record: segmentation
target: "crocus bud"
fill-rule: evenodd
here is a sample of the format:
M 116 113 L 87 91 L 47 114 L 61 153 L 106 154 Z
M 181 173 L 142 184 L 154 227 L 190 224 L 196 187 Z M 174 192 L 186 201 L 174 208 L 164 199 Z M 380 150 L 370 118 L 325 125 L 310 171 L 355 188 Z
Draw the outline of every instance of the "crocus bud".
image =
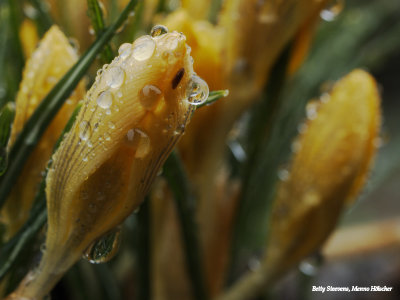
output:
M 376 151 L 376 141 L 380 126 L 380 100 L 375 80 L 365 71 L 355 70 L 337 83 L 330 94 L 323 94 L 320 103 L 312 102 L 307 107 L 308 121 L 301 128 L 300 136 L 295 140 L 294 153 L 290 167 L 280 175 L 281 180 L 272 208 L 266 253 L 260 268 L 239 280 L 229 292 L 216 299 L 225 300 L 253 299 L 258 296 L 281 275 L 298 262 L 318 249 L 334 228 L 346 201 L 355 197 L 364 183 L 374 155 Z
M 70 132 L 65 138 L 53 158 L 53 164 L 48 174 L 46 191 L 48 211 L 48 228 L 46 242 L 46 250 L 38 270 L 20 286 L 15 294 L 32 299 L 41 298 L 47 293 L 69 267 L 77 261 L 85 250 L 97 239 L 109 232 L 123 221 L 142 201 L 160 168 L 182 134 L 196 105 L 207 99 L 209 87 L 193 71 L 192 63 L 184 35 L 175 32 L 155 36 L 144 36 L 138 39 L 132 44 L 123 44 L 119 49 L 119 56 L 100 70 L 94 84 L 88 92 L 83 106 Z
M 276 276 L 319 248 L 334 228 L 346 202 L 355 198 L 364 184 L 374 155 L 376 151 L 376 140 L 379 133 L 380 123 L 380 101 L 375 81 L 369 74 L 361 70 L 355 70 L 338 82 L 333 88 L 331 94 L 323 94 L 320 103 L 311 102 L 307 108 L 308 121 L 304 124 L 305 132 L 300 134 L 295 142 L 294 153 L 290 167 L 281 179 L 272 209 L 269 238 L 265 260 L 265 269 Z
M 41 101 L 61 78 L 79 58 L 76 51 L 72 48 L 67 39 L 57 26 L 52 26 L 42 39 L 38 47 L 27 62 L 24 70 L 21 84 L 16 99 L 16 112 L 8 146 L 11 147 L 27 121 L 30 117 Z M 50 158 L 54 145 L 62 131 L 79 100 L 83 98 L 84 94 L 84 84 L 82 81 L 62 107 L 43 135 L 35 149 L 28 160 L 2 211 L 2 216 L 7 228 L 6 240 L 13 235 L 21 226 L 26 220 L 29 215 L 32 203 L 42 178 L 41 172 L 45 169 L 47 162 Z

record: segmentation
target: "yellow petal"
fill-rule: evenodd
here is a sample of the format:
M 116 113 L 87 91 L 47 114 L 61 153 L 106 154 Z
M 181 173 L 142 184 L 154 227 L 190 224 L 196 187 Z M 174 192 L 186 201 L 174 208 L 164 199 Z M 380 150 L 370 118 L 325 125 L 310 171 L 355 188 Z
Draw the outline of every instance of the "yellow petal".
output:
M 10 137 L 9 147 L 14 143 L 21 130 L 40 102 L 61 78 L 78 59 L 77 53 L 70 45 L 67 39 L 57 26 L 53 26 L 44 36 L 39 46 L 27 62 L 23 74 L 23 78 L 16 99 L 16 113 Z M 83 98 L 84 92 L 84 85 L 82 81 L 75 90 L 70 97 L 62 107 L 43 135 L 35 149 L 28 160 L 11 194 L 2 211 L 2 214 L 7 225 L 7 235 L 9 237 L 18 230 L 28 217 L 33 200 L 38 188 L 39 183 L 42 179 L 41 173 L 45 168 L 50 157 L 54 146 L 76 105 L 79 100 Z
M 156 37 L 144 36 L 138 39 L 133 44 L 123 44 L 119 50 L 120 56 L 102 70 L 87 95 L 83 106 L 71 130 L 53 157 L 53 164 L 48 174 L 46 191 L 48 208 L 48 229 L 46 243 L 46 252 L 33 283 L 26 287 L 23 282 L 17 294 L 40 298 L 49 290 L 63 273 L 78 260 L 84 250 L 94 241 L 121 223 L 142 201 L 158 171 L 182 134 L 194 108 L 187 99 L 188 92 L 196 93 L 208 88 L 199 84 L 194 85 L 199 79 L 194 73 L 185 38 L 181 33 L 173 32 Z M 201 95 L 207 98 L 208 92 Z
M 366 174 L 371 166 L 371 162 L 376 150 L 375 141 L 378 135 L 380 126 L 380 101 L 375 81 L 369 74 L 361 70 L 355 70 L 341 80 L 334 86 L 330 96 L 324 95 L 318 109 L 308 106 L 308 119 L 306 131 L 298 137 L 298 152 L 294 154 L 287 178 L 279 184 L 277 196 L 273 205 L 270 226 L 270 232 L 265 261 L 267 270 L 275 275 L 281 273 L 304 257 L 317 250 L 335 227 L 345 201 L 356 196 L 365 182 Z

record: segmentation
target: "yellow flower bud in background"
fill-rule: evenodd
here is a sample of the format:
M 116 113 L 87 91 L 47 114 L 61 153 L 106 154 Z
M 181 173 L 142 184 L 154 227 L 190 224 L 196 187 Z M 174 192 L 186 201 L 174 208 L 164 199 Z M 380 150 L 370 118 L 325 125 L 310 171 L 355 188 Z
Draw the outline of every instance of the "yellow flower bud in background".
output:
M 380 100 L 375 80 L 363 70 L 355 70 L 335 84 L 331 93 L 322 95 L 320 103 L 312 102 L 308 104 L 307 111 L 308 120 L 305 124 L 305 132 L 300 134 L 295 143 L 295 150 L 290 167 L 283 175 L 277 191 L 277 195 L 272 207 L 269 236 L 265 261 L 265 270 L 274 277 L 282 273 L 308 255 L 317 250 L 327 238 L 335 226 L 346 201 L 353 200 L 365 183 L 366 177 L 376 150 L 376 141 L 378 137 L 380 126 Z
M 301 128 L 301 132 L 294 144 L 294 152 L 289 169 L 279 171 L 280 179 L 275 200 L 272 205 L 270 227 L 265 255 L 260 268 L 244 277 L 230 290 L 217 299 L 224 300 L 252 299 L 261 294 L 282 275 L 301 260 L 320 248 L 334 228 L 343 209 L 345 202 L 355 197 L 364 183 L 376 150 L 376 140 L 378 136 L 381 122 L 380 99 L 375 81 L 366 71 L 355 70 L 336 83 L 330 94 L 322 94 L 320 103 L 310 102 L 307 107 L 307 121 Z
M 26 19 L 21 23 L 19 35 L 23 50 L 25 58 L 29 58 L 34 51 L 38 42 L 39 39 L 36 26 L 34 22 L 29 19 Z
M 87 94 L 83 105 L 70 132 L 65 138 L 53 157 L 53 164 L 48 173 L 46 190 L 48 213 L 48 228 L 45 252 L 38 270 L 31 275 L 28 275 L 14 295 L 31 298 L 41 298 L 49 291 L 64 273 L 79 259 L 82 254 L 94 241 L 110 231 L 118 225 L 140 204 L 165 160 L 182 134 L 196 105 L 206 100 L 208 93 L 207 84 L 194 73 L 189 49 L 186 45 L 185 35 L 175 32 L 154 36 L 143 36 L 131 44 L 123 44 L 119 49 L 119 56 L 100 70 L 94 84 Z
M 27 121 L 41 101 L 61 78 L 78 59 L 78 55 L 69 43 L 67 39 L 57 26 L 52 26 L 42 39 L 39 46 L 27 62 L 23 74 L 23 78 L 16 99 L 16 111 L 9 142 L 9 149 L 15 141 L 18 135 Z M 45 132 L 40 141 L 28 160 L 18 180 L 1 212 L 3 220 L 6 225 L 6 239 L 10 238 L 23 224 L 29 215 L 30 209 L 42 178 L 41 172 L 45 169 L 47 162 L 50 158 L 54 145 L 66 124 L 75 107 L 79 100 L 83 98 L 85 89 L 83 81 L 78 86 L 57 114 L 55 118 Z

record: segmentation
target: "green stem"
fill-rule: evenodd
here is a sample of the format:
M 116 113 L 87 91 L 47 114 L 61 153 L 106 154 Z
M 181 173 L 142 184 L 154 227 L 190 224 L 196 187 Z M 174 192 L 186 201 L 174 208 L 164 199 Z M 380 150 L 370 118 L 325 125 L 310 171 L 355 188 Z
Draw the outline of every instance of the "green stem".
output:
M 92 45 L 87 51 L 79 60 L 56 85 L 42 101 L 27 122 L 10 151 L 10 164 L 0 183 L 0 208 L 1 208 L 18 177 L 26 161 L 46 129 L 60 108 L 84 75 L 96 56 L 114 35 L 117 30 L 124 22 L 127 18 L 130 12 L 136 4 L 138 0 L 131 0 L 128 4 L 115 23 L 108 28 Z
M 272 125 L 274 124 L 281 102 L 281 93 L 283 85 L 285 81 L 286 73 L 286 69 L 290 56 L 290 44 L 283 52 L 271 71 L 269 81 L 266 88 L 266 94 L 262 102 L 256 106 L 251 115 L 249 122 L 249 127 L 247 137 L 247 160 L 243 167 L 243 189 L 238 203 L 236 219 L 234 225 L 233 235 L 231 247 L 230 268 L 228 283 L 232 282 L 236 276 L 237 265 L 241 262 L 242 255 L 241 251 L 243 247 L 242 240 L 243 231 L 242 230 L 250 215 L 248 209 L 246 209 L 249 193 L 253 192 L 255 183 L 257 185 L 257 179 L 254 175 L 254 171 L 257 167 L 259 157 L 263 154 L 261 150 L 264 143 L 268 140 Z
M 175 204 L 177 209 L 178 217 L 180 222 L 186 257 L 186 265 L 190 278 L 194 295 L 194 299 L 199 300 L 204 300 L 208 299 L 208 294 L 206 290 L 204 274 L 202 267 L 202 262 L 200 252 L 200 245 L 198 240 L 197 227 L 195 221 L 194 210 L 195 208 L 194 201 L 183 165 L 176 153 L 172 152 L 164 164 L 163 173 L 174 195 Z
M 137 264 L 138 283 L 137 286 L 138 290 L 137 299 L 140 300 L 144 300 L 151 299 L 151 284 L 150 286 L 151 278 L 151 244 L 150 237 L 151 233 L 150 206 L 150 200 L 147 196 L 143 203 L 140 207 L 140 210 L 137 214 L 137 219 L 138 223 L 137 230 L 137 257 L 138 255 Z

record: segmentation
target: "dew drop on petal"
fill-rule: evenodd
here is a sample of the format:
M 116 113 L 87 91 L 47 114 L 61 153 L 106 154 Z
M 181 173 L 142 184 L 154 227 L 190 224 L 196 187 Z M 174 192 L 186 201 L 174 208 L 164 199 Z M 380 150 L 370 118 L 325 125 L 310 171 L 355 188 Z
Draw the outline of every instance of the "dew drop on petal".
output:
M 132 57 L 138 61 L 143 61 L 149 59 L 153 54 L 155 50 L 156 45 L 153 39 L 149 36 L 143 36 L 135 41 L 132 52 Z
M 309 120 L 313 120 L 317 117 L 318 103 L 316 101 L 312 101 L 308 103 L 307 102 L 306 109 L 306 115 Z
M 119 47 L 118 51 L 120 58 L 124 59 L 130 56 L 132 52 L 132 44 L 128 43 L 124 43 Z
M 115 89 L 120 87 L 123 83 L 125 79 L 125 72 L 121 67 L 117 66 L 115 67 L 111 67 L 110 70 L 109 68 L 105 74 L 106 80 L 106 84 L 110 87 Z
M 157 103 L 160 98 L 162 94 L 161 90 L 157 87 L 153 85 L 145 85 L 141 90 L 139 93 L 139 100 L 142 106 L 146 109 L 152 109 L 156 103 Z
M 193 75 L 189 81 L 188 84 L 186 92 L 187 101 L 192 105 L 200 105 L 204 103 L 207 99 L 209 94 L 209 89 L 207 83 L 202 79 L 196 75 Z
M 166 26 L 162 25 L 155 25 L 151 30 L 150 36 L 155 37 L 168 33 L 168 28 Z
M 113 258 L 118 251 L 120 245 L 121 239 L 121 231 L 120 227 L 116 228 L 91 244 L 85 251 L 82 257 L 90 262 L 90 263 L 97 264 L 106 262 Z
M 280 168 L 277 173 L 278 177 L 281 181 L 287 181 L 289 179 L 290 175 L 290 174 L 288 170 L 284 168 Z
M 138 158 L 144 158 L 149 152 L 151 147 L 150 143 L 150 139 L 148 135 L 144 132 L 141 130 L 137 128 L 133 129 L 131 129 L 127 132 L 125 140 L 127 144 L 131 147 L 136 149 L 135 157 Z
M 79 136 L 81 140 L 85 141 L 89 139 L 91 135 L 91 128 L 90 123 L 86 121 L 82 121 L 79 125 Z
M 113 97 L 110 91 L 107 90 L 100 93 L 97 99 L 97 102 L 98 106 L 104 109 L 108 109 L 111 107 L 113 99 Z
M 108 124 L 108 126 L 110 129 L 114 129 L 115 128 L 115 124 L 114 123 L 110 121 Z

